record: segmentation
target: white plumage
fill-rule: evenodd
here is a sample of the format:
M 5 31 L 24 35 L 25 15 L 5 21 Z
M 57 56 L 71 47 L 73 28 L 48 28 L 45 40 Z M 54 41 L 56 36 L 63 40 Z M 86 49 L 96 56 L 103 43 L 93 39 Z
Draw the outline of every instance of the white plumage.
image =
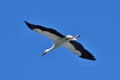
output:
M 78 37 L 79 39 L 80 35 L 78 35 L 74 37 L 70 35 L 65 36 L 57 31 L 53 29 L 44 27 L 43 26 L 31 24 L 25 21 L 26 25 L 32 30 L 39 33 L 44 35 L 53 40 L 54 42 L 53 46 L 50 48 L 45 50 L 43 54 L 41 56 L 45 55 L 46 54 L 52 50 L 57 48 L 61 46 L 63 46 L 67 48 L 77 55 L 82 58 L 85 58 L 91 60 L 96 60 L 93 55 L 84 48 L 80 43 L 76 42 L 76 41 Z

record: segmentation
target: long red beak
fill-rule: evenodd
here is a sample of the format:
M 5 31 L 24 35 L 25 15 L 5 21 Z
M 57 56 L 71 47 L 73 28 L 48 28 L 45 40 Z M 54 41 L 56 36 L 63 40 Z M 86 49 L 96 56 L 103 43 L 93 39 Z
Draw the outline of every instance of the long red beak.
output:
M 76 35 L 75 38 L 79 38 L 80 36 L 81 35 Z
M 43 53 L 39 56 L 41 57 L 45 55 L 47 53 Z

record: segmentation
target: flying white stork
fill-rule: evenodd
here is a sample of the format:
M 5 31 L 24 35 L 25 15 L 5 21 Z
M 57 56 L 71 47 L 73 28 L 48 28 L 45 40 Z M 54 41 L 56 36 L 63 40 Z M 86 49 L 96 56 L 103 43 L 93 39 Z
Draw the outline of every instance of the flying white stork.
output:
M 57 31 L 53 29 L 44 27 L 43 26 L 31 24 L 26 21 L 25 20 L 26 25 L 32 30 L 39 33 L 44 35 L 53 40 L 54 43 L 52 47 L 48 49 L 45 50 L 41 56 L 45 55 L 46 54 L 52 50 L 53 50 L 61 46 L 63 46 L 69 49 L 74 53 L 80 57 L 83 58 L 91 60 L 96 60 L 94 56 L 83 47 L 80 43 L 76 42 L 77 38 L 81 37 L 79 36 L 81 35 L 78 35 L 74 37 L 70 35 L 65 36 L 60 33 Z

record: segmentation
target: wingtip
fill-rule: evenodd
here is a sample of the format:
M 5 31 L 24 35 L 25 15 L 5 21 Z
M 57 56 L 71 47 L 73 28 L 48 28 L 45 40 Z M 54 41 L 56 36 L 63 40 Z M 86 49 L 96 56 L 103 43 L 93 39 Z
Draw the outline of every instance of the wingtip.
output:
M 96 61 L 96 58 L 93 58 L 89 60 Z
M 88 52 L 83 53 L 85 54 L 80 56 L 79 57 L 90 60 L 95 61 L 96 59 L 92 54 L 87 51 Z
M 96 61 L 96 58 L 92 57 L 93 58 L 83 58 L 86 59 L 93 61 Z
M 30 25 L 31 24 L 26 21 L 24 21 L 27 26 L 28 26 Z
M 89 55 L 89 59 L 95 61 L 96 61 L 96 59 L 91 53 L 91 58 Z
M 88 59 L 94 61 L 96 61 L 96 58 L 93 56 L 90 57 L 86 59 Z
M 28 24 L 28 22 L 24 20 L 25 23 Z
M 34 29 L 34 25 L 33 25 L 26 21 L 24 21 L 27 26 L 31 29 L 33 30 Z

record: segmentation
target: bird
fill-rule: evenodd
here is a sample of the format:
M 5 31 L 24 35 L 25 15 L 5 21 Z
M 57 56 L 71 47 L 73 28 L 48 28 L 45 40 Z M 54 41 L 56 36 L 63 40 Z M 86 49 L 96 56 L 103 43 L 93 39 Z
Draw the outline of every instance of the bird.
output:
M 41 57 L 53 50 L 61 46 L 63 46 L 67 48 L 79 57 L 81 58 L 95 61 L 96 59 L 91 53 L 82 46 L 82 44 L 80 44 L 80 43 L 76 41 L 80 36 L 79 34 L 73 37 L 72 35 L 67 35 L 65 36 L 56 30 L 55 29 L 46 27 L 39 25 L 32 24 L 26 21 L 24 21 L 27 26 L 32 30 L 36 32 L 49 38 L 53 40 L 52 41 L 55 43 L 52 45 L 53 46 L 49 48 L 44 51 L 40 56 Z

